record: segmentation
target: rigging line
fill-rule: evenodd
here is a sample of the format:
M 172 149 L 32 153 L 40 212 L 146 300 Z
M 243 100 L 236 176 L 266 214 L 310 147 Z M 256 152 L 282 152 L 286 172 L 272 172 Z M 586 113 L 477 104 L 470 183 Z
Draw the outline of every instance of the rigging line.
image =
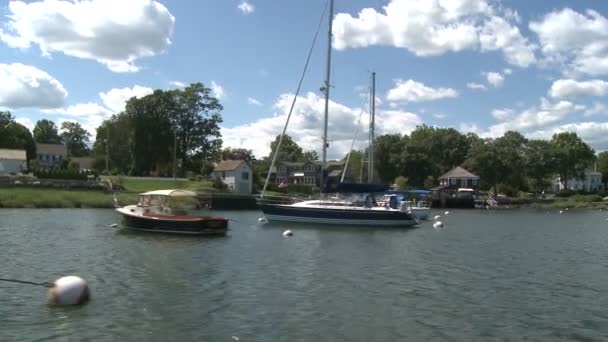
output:
M 21 280 L 4 278 L 0 278 L 0 281 L 9 282 L 19 283 L 24 284 L 35 285 L 39 286 L 52 287 L 52 284 L 48 282 L 37 282 L 25 281 Z
M 279 154 L 281 145 L 292 114 L 295 106 L 296 101 L 300 92 L 306 72 L 307 71 L 314 47 L 316 44 L 317 40 L 327 9 L 330 0 L 327 0 L 318 25 L 309 51 L 306 60 L 294 97 L 289 111 L 285 125 L 283 129 L 277 146 L 274 154 L 269 171 L 266 178 L 262 192 L 259 199 L 263 199 L 265 193 L 267 188 L 271 173 L 271 171 L 275 165 L 278 154 Z

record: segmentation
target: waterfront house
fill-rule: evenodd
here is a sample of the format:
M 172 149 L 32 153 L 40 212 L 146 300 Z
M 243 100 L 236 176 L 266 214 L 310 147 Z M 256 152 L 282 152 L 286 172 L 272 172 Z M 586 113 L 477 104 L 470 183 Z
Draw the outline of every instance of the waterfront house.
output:
M 299 184 L 320 187 L 322 162 L 318 161 L 288 162 L 277 162 L 277 164 L 271 171 L 271 179 L 276 185 L 285 184 Z M 346 161 L 328 161 L 326 165 L 327 178 L 330 182 L 337 183 L 340 181 L 344 167 Z M 345 177 L 345 181 L 350 181 L 350 169 L 347 169 Z
M 247 162 L 243 160 L 224 160 L 216 165 L 211 175 L 215 179 L 219 179 L 231 190 L 236 193 L 243 194 L 251 194 L 253 190 L 253 171 L 251 165 Z
M 471 189 L 476 193 L 479 189 L 479 183 L 480 177 L 459 166 L 454 168 L 440 177 L 439 180 L 440 184 L 438 188 L 445 189 L 455 190 L 462 189 Z
M 66 145 L 62 144 L 36 144 L 36 159 L 39 165 L 44 168 L 61 168 L 63 164 L 67 159 L 67 149 Z
M 27 167 L 27 159 L 25 150 L 11 149 L 0 149 L 0 174 L 17 174 L 23 172 Z
M 568 190 L 573 191 L 596 192 L 604 192 L 604 185 L 602 181 L 602 174 L 598 172 L 594 171 L 586 171 L 581 179 L 575 177 L 568 180 L 566 189 L 565 183 L 558 177 L 555 178 L 553 182 L 553 191 L 558 192 Z

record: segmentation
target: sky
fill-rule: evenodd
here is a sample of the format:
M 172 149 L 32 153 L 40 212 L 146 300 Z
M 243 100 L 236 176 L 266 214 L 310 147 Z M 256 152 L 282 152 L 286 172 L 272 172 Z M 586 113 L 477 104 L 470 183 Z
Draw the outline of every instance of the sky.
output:
M 328 35 L 326 0 L 258 0 L 214 0 L 194 1 L 172 0 L 74 0 L 0 1 L 0 110 L 10 110 L 21 123 L 32 129 L 36 121 L 45 117 L 60 125 L 63 121 L 78 121 L 93 134 L 102 121 L 123 110 L 127 98 L 144 96 L 156 89 L 174 89 L 196 81 L 210 88 L 223 105 L 221 130 L 224 146 L 248 148 L 258 157 L 268 155 L 270 142 L 282 131 L 314 35 L 322 18 L 321 30 L 287 132 L 303 149 L 321 151 L 324 99 L 320 89 L 324 83 Z M 362 148 L 367 144 L 370 73 L 376 72 L 376 135 L 392 133 L 408 134 L 419 124 L 452 128 L 486 137 L 497 137 L 509 130 L 517 130 L 529 138 L 548 139 L 556 132 L 574 131 L 597 151 L 608 150 L 608 0 L 548 1 L 504 0 L 336 0 L 333 19 L 332 61 L 328 138 L 330 158 L 341 158 L 348 150 L 359 126 L 355 147 Z

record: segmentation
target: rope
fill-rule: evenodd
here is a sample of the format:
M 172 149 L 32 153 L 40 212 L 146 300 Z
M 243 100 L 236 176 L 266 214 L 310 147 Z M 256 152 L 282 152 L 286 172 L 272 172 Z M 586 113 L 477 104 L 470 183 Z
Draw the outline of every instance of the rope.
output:
M 303 70 L 290 108 L 285 125 L 283 129 L 277 146 L 274 154 L 269 171 L 266 178 L 262 192 L 259 199 L 263 199 L 270 179 L 271 171 L 275 165 L 277 157 L 279 153 L 282 142 L 292 114 L 295 106 L 296 101 L 300 92 L 301 88 L 306 72 L 308 68 L 314 47 L 317 41 L 318 35 L 320 31 L 327 8 L 328 1 L 327 0 L 318 25 L 311 46 L 309 50 Z
M 52 287 L 52 283 L 46 282 L 37 282 L 25 281 L 21 280 L 4 278 L 0 278 L 0 281 L 11 282 L 25 284 L 41 286 L 48 287 Z

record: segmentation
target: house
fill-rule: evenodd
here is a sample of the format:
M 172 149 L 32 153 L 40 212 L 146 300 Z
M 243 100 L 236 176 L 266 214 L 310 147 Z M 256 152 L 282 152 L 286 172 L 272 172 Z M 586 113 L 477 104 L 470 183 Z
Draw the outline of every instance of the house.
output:
M 221 179 L 223 183 L 227 185 L 231 191 L 241 194 L 251 194 L 253 191 L 253 171 L 251 166 L 245 160 L 225 160 L 216 165 L 211 175 L 216 179 Z
M 566 187 L 559 177 L 555 178 L 553 184 L 553 190 L 556 192 L 567 190 L 575 191 L 594 192 L 604 192 L 604 185 L 602 181 L 602 175 L 600 172 L 590 171 L 586 171 L 582 178 L 572 178 L 568 180 L 567 185 L 567 189 Z
M 78 164 L 79 168 L 79 171 L 91 171 L 93 168 L 94 158 L 90 157 L 73 157 L 70 159 L 70 163 L 74 163 Z
M 26 150 L 8 149 L 0 149 L 0 174 L 15 174 L 20 173 L 27 168 Z
M 36 159 L 39 165 L 45 168 L 61 168 L 63 164 L 67 159 L 67 149 L 66 145 L 60 144 L 36 144 Z
M 277 184 L 299 184 L 320 187 L 321 183 L 321 175 L 322 161 L 305 161 L 303 162 L 277 162 L 277 164 L 271 172 L 271 180 Z M 328 180 L 334 183 L 338 183 L 341 178 L 345 163 L 345 161 L 328 161 L 326 165 L 326 176 Z M 345 177 L 346 182 L 350 179 L 350 169 L 347 169 Z
M 479 189 L 480 177 L 459 166 L 454 168 L 440 177 L 439 178 L 440 185 L 432 189 L 431 190 L 437 193 L 442 193 L 451 196 L 468 196 L 476 194 Z

